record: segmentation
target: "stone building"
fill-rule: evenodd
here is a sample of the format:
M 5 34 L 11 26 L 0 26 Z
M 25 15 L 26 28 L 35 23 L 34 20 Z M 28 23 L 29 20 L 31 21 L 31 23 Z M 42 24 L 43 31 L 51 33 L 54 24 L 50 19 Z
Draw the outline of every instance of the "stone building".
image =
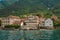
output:
M 37 27 L 39 23 L 38 16 L 35 16 L 31 15 L 26 18 L 28 19 L 24 21 L 24 25 L 25 24 L 22 28 L 23 29 L 37 29 Z

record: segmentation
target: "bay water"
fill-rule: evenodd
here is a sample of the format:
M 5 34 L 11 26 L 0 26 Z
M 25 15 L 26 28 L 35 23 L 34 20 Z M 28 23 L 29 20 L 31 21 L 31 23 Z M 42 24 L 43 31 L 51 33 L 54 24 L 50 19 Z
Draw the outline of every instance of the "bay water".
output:
M 60 40 L 60 30 L 0 30 L 0 40 Z

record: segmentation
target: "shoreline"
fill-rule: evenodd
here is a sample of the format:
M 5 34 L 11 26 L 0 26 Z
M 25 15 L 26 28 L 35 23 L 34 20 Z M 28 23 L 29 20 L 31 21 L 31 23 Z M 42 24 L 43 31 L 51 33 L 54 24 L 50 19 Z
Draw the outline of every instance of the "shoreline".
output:
M 1 30 L 60 30 L 60 29 L 0 29 Z
M 8 28 L 0 28 L 0 30 L 60 30 L 60 28 L 58 27 L 56 28 L 46 28 L 34 29 L 18 29 L 20 28 L 16 29 L 10 28 L 12 29 Z

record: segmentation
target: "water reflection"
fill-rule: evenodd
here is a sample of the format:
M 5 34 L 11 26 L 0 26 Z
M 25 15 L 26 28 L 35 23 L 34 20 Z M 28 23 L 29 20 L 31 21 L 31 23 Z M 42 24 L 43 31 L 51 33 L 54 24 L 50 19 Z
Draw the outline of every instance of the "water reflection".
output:
M 12 30 L 8 31 L 4 30 L 0 30 L 0 40 L 60 40 L 60 34 L 59 30 L 19 30 L 21 31 L 17 30 L 11 31 Z

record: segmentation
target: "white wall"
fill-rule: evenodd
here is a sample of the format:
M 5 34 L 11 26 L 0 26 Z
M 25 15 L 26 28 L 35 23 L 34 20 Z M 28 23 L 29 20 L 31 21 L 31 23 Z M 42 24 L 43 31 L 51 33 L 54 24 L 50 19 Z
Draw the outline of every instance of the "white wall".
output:
M 47 19 L 45 22 L 45 26 L 52 27 L 53 27 L 53 21 L 51 19 Z

